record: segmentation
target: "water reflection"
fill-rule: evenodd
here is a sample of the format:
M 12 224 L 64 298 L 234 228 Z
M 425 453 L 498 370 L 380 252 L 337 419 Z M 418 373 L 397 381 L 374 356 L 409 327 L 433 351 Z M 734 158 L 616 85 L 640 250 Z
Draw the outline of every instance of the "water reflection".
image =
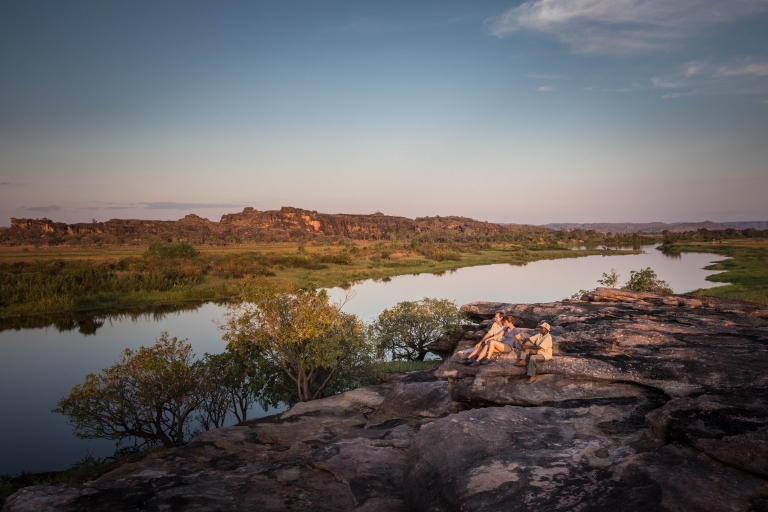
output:
M 0 319 L 0 332 L 8 330 L 17 330 L 53 327 L 59 332 L 76 331 L 86 336 L 93 335 L 108 322 L 129 320 L 133 322 L 160 321 L 170 314 L 182 312 L 194 312 L 202 307 L 203 302 L 187 302 L 179 304 L 145 305 L 105 312 L 95 311 L 73 312 L 6 318 Z M 224 302 L 214 301 L 214 303 L 221 304 Z
M 181 339 L 188 338 L 197 354 L 222 352 L 226 346 L 216 322 L 221 320 L 226 309 L 223 304 L 183 304 L 134 308 L 112 313 L 82 313 L 5 320 L 0 325 L 5 331 L 0 334 L 0 474 L 61 469 L 82 458 L 87 450 L 97 457 L 113 454 L 114 444 L 105 440 L 82 440 L 74 437 L 65 417 L 49 412 L 74 384 L 81 383 L 86 375 L 111 365 L 123 350 L 151 344 L 165 330 Z M 429 297 L 447 298 L 461 304 L 478 300 L 525 303 L 554 301 L 568 297 L 579 289 L 594 288 L 602 273 L 615 268 L 625 282 L 630 271 L 650 267 L 678 293 L 716 285 L 704 279 L 711 273 L 702 268 L 724 257 L 708 254 L 684 254 L 671 259 L 649 246 L 643 254 L 615 257 L 611 255 L 539 261 L 521 265 L 502 264 L 464 268 L 438 275 L 424 274 L 366 281 L 354 285 L 355 297 L 344 306 L 346 311 L 357 314 L 364 320 L 371 320 L 398 302 Z M 342 298 L 347 290 L 335 287 L 329 291 L 335 299 Z

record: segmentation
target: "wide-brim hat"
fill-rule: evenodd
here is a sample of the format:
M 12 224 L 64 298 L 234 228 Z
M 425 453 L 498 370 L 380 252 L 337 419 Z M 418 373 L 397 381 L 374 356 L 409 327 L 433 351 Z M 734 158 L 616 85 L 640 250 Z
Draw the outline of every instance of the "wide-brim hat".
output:
M 544 322 L 541 325 L 540 323 L 540 327 L 544 328 L 548 331 L 551 331 L 551 327 L 548 323 Z

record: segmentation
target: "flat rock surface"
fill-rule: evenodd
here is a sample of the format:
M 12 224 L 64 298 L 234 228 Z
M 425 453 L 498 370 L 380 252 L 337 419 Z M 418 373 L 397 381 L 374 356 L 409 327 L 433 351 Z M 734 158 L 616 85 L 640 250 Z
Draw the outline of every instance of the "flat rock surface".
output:
M 768 502 L 768 306 L 728 300 L 599 289 L 580 300 L 541 304 L 474 303 L 461 307 L 477 321 L 443 344 L 460 350 L 473 346 L 484 334 L 496 309 L 514 315 L 517 324 L 533 333 L 540 322 L 550 322 L 556 350 L 554 359 L 542 365 L 537 382 L 525 384 L 525 368 L 514 365 L 514 357 L 503 356 L 487 365 L 467 366 L 456 354 L 435 371 L 393 375 L 386 382 L 297 406 L 284 414 L 206 432 L 183 447 L 159 451 L 83 485 L 59 485 L 24 488 L 7 500 L 3 511 L 254 510 L 465 511 L 553 510 L 606 511 L 767 511 Z

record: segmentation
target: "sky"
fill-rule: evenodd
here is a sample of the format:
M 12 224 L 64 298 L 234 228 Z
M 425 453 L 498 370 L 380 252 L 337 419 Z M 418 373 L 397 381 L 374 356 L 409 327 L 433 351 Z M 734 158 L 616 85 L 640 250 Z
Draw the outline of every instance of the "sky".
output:
M 555 222 L 651 222 L 768 220 L 768 0 L 711 0 L 345 1 L 70 1 L 2 0 L 0 4 L 0 226 L 9 226 L 11 217 L 47 218 L 68 223 L 115 218 L 178 219 L 191 212 L 213 220 L 247 206 L 262 210 L 291 206 L 328 213 L 383 213 L 402 216 L 461 215 L 489 221 L 540 224 Z

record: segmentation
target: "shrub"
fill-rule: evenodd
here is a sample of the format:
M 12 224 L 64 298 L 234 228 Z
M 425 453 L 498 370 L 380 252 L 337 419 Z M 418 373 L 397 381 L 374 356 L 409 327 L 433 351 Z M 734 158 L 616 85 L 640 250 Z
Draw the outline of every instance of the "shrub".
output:
M 144 254 L 145 257 L 155 257 L 167 259 L 177 258 L 180 259 L 190 259 L 199 256 L 199 253 L 196 249 L 186 242 L 178 242 L 166 245 L 159 241 L 156 241 L 152 243 Z
M 91 374 L 87 376 L 84 383 L 75 386 L 68 397 L 61 399 L 53 411 L 69 416 L 77 437 L 89 439 L 99 438 L 117 440 L 133 437 L 142 439 L 148 444 L 162 444 L 167 447 L 184 444 L 188 418 L 200 406 L 202 398 L 200 372 L 200 365 L 193 362 L 194 355 L 191 346 L 187 341 L 169 337 L 164 331 L 154 346 L 137 350 L 126 349 L 115 365 L 105 369 L 99 375 Z
M 460 312 L 455 303 L 446 299 L 425 298 L 419 301 L 405 301 L 383 311 L 369 329 L 369 334 L 382 354 L 386 353 L 394 359 L 423 360 L 429 350 L 428 345 L 452 333 L 464 321 L 464 314 Z
M 655 272 L 649 267 L 645 269 L 637 271 L 631 271 L 629 281 L 621 288 L 625 290 L 643 292 L 673 293 L 671 287 L 664 281 L 658 278 Z
M 241 295 L 229 308 L 224 336 L 230 350 L 248 350 L 269 383 L 267 393 L 269 401 L 307 401 L 323 397 L 327 391 L 339 391 L 354 387 L 374 362 L 374 351 L 365 336 L 363 325 L 355 315 L 343 313 L 340 305 L 330 303 L 327 293 L 314 288 L 298 289 L 290 285 L 281 285 L 263 280 L 254 280 L 247 284 Z

